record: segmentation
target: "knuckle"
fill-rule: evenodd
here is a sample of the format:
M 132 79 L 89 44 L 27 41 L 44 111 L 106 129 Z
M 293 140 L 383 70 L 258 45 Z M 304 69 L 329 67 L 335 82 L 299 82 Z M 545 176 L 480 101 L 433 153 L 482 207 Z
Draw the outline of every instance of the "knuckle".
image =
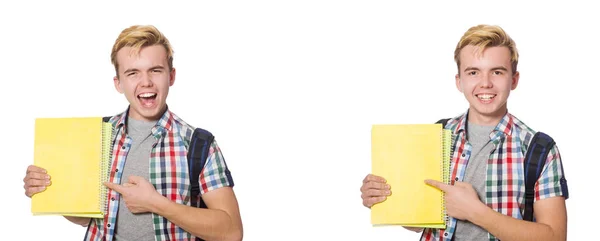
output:
M 381 192 L 378 190 L 371 190 L 370 192 L 370 196 L 376 197 L 381 195 Z
M 380 196 L 380 191 L 378 190 L 371 190 L 371 191 L 370 195 L 375 197 Z

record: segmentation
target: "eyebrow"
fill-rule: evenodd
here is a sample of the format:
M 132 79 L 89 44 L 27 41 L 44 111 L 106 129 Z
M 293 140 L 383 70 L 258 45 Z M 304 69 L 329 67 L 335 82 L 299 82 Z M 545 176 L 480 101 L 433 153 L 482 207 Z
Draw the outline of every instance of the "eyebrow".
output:
M 122 73 L 125 74 L 132 72 L 137 72 L 140 70 L 135 68 L 131 68 L 126 70 Z M 155 65 L 157 66 L 150 67 L 149 70 L 161 69 L 165 69 L 165 67 L 161 65 Z
M 501 70 L 505 71 L 509 71 L 508 70 L 506 67 L 502 66 L 497 66 L 499 67 L 495 67 L 491 68 L 491 71 Z M 475 71 L 479 71 L 480 69 L 476 67 L 467 67 L 464 71 L 464 72 Z
M 500 67 L 495 67 L 491 69 L 493 71 L 498 70 L 502 70 L 507 72 L 509 70 L 503 66 L 498 66 Z

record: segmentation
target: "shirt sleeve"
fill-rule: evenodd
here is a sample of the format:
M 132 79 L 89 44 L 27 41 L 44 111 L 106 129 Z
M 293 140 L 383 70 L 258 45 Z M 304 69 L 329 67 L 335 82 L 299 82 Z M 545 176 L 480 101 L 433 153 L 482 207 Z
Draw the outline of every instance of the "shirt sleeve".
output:
M 217 144 L 216 140 L 214 140 L 211 145 L 206 163 L 201 173 L 199 178 L 201 190 L 201 194 L 223 187 L 233 187 L 234 185 L 232 177 L 221 151 Z
M 566 200 L 568 197 L 568 189 L 561 158 L 558 148 L 555 144 L 549 153 L 545 163 L 544 168 L 536 184 L 535 189 L 535 200 L 538 201 L 539 200 L 557 196 L 563 196 Z

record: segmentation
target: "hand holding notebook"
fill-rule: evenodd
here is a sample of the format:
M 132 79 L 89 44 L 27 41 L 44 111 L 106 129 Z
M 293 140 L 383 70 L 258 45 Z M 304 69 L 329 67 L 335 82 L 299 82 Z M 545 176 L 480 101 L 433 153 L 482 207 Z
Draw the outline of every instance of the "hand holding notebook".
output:
M 46 170 L 40 167 L 34 165 L 30 165 L 27 169 L 25 178 L 24 179 L 24 184 L 25 192 L 26 196 L 31 197 L 35 194 L 41 192 L 47 188 L 47 186 L 51 185 L 51 177 L 48 175 Z
M 363 205 L 366 207 L 371 208 L 374 204 L 379 203 L 385 201 L 387 197 L 391 194 L 390 186 L 386 182 L 385 178 L 371 174 L 369 174 L 363 179 L 363 184 L 360 189 L 362 194 L 361 197 L 363 200 Z

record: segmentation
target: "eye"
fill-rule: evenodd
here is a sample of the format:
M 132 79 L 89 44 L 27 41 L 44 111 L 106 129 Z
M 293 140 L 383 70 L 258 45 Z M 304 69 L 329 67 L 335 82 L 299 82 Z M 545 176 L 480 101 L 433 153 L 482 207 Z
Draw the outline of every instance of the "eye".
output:
M 130 72 L 125 76 L 132 76 L 136 74 L 136 72 Z
M 160 73 L 163 71 L 160 69 L 153 69 L 152 72 L 155 73 Z
M 477 72 L 475 71 L 471 71 L 466 74 L 472 76 L 473 76 L 477 74 Z
M 503 73 L 504 72 L 498 71 L 494 71 L 494 75 L 502 75 Z

